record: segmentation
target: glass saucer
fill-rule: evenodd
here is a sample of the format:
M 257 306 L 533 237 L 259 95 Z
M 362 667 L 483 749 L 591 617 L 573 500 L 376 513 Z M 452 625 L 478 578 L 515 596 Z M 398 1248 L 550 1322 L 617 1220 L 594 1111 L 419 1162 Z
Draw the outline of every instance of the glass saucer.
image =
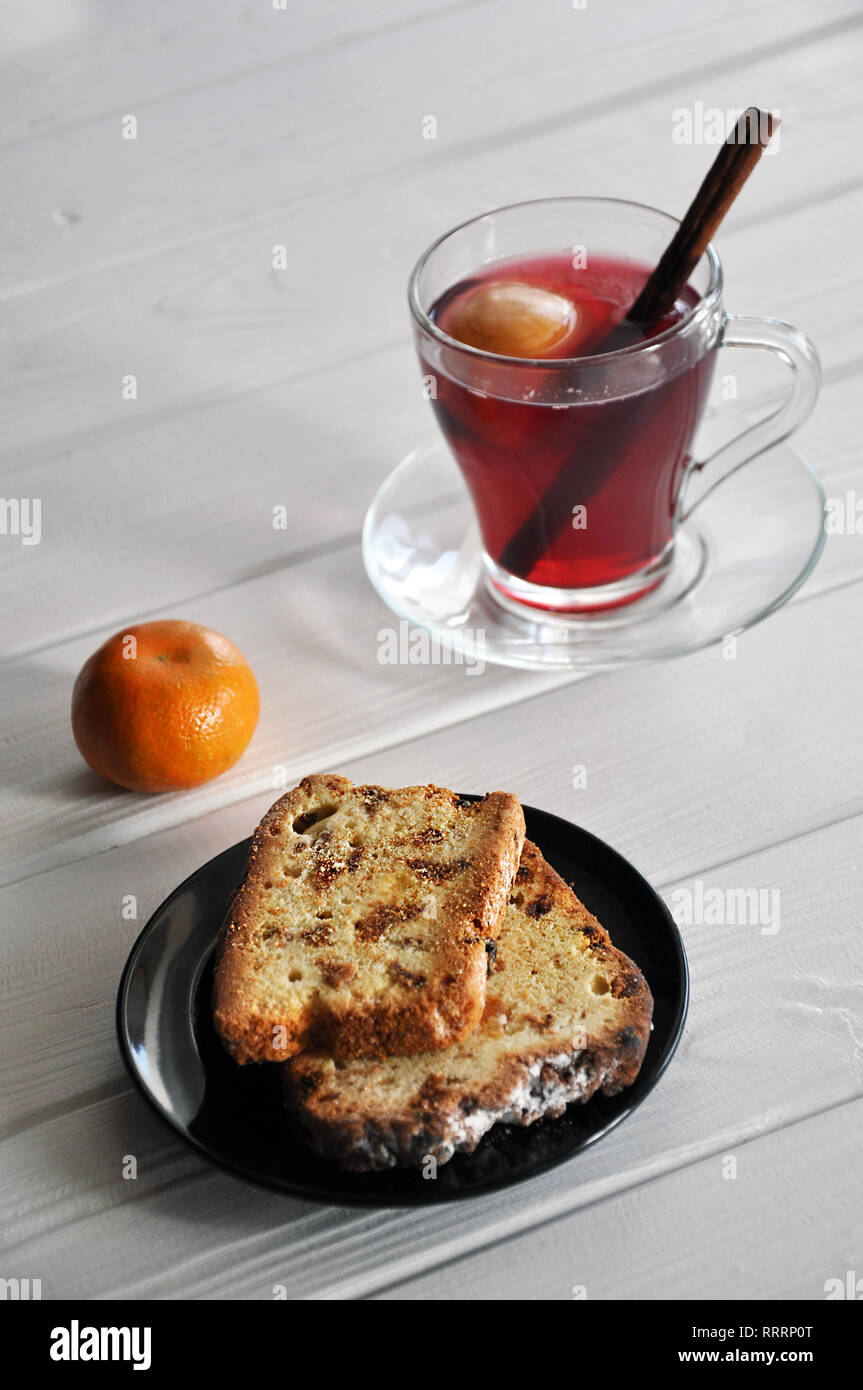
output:
M 707 489 L 680 526 L 670 572 L 657 589 L 626 606 L 593 614 L 561 615 L 503 605 L 489 585 L 470 498 L 461 475 L 442 439 L 412 451 L 383 483 L 368 510 L 363 530 L 363 558 L 372 585 L 396 615 L 466 658 L 527 669 L 599 669 L 678 656 L 722 640 L 762 620 L 786 602 L 813 570 L 824 546 L 824 495 L 819 481 L 804 459 L 785 443 L 775 446 L 711 488 L 709 467 L 692 482 Z M 747 422 L 727 404 L 707 414 L 699 435 L 699 456 L 708 455 Z

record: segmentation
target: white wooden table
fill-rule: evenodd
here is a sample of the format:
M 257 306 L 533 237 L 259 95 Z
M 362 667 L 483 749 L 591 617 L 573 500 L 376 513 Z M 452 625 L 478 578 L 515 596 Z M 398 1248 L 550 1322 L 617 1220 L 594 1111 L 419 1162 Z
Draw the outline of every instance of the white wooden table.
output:
M 545 194 L 595 192 L 684 209 L 714 151 L 671 141 L 676 108 L 770 106 L 782 113 L 782 151 L 761 165 L 720 234 L 731 310 L 789 318 L 816 339 L 826 368 L 822 401 L 798 440 L 834 498 L 863 492 L 859 250 L 862 12 L 853 0 L 460 0 L 335 0 L 219 0 L 54 0 L 32 7 L 3 0 L 0 171 L 8 210 L 2 228 L 3 496 L 42 499 L 42 543 L 1 535 L 4 850 L 0 887 L 3 1050 L 1 1274 L 43 1279 L 43 1296 L 272 1299 L 275 1283 L 297 1297 L 567 1298 L 582 1284 L 589 1298 L 824 1297 L 825 1280 L 863 1269 L 859 1148 L 863 1113 L 861 733 L 863 538 L 833 535 L 813 577 L 785 610 L 741 638 L 736 661 L 714 648 L 683 660 L 585 679 L 378 665 L 377 632 L 390 620 L 364 578 L 357 539 L 366 504 L 389 469 L 432 429 L 411 349 L 403 289 L 413 259 L 440 230 L 488 207 Z M 325 768 L 380 782 L 433 780 L 473 791 L 499 785 L 610 840 L 668 895 L 685 885 L 779 888 L 782 929 L 686 927 L 694 985 L 689 1025 L 677 1059 L 647 1104 L 603 1143 L 544 1177 L 471 1203 L 416 1212 L 327 1209 L 256 1190 L 208 1166 L 165 1130 L 128 1083 L 113 1038 L 114 993 L 128 949 L 153 907 L 200 862 L 247 834 L 271 800 L 278 765 L 292 778 Z M 83 659 L 113 630 L 151 616 L 184 616 L 224 630 L 248 656 L 262 684 L 263 719 L 248 753 L 230 774 L 197 792 L 147 799 L 113 789 L 85 769 L 71 740 L 70 687 Z M 739 404 L 761 411 L 782 383 L 752 369 Z M 122 1180 L 126 1154 L 138 1157 L 138 1180 Z M 273 529 L 272 508 L 286 504 L 288 529 Z M 575 763 L 588 767 L 587 789 L 572 788 Z

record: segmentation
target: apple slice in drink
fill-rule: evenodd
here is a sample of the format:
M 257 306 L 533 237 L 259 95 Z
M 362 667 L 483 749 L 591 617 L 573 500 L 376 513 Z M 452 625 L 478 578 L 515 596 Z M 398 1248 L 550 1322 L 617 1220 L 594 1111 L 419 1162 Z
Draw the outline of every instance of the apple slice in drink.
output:
M 589 301 L 577 304 L 563 295 L 525 281 L 485 281 L 471 288 L 449 305 L 441 317 L 440 326 L 450 336 L 469 346 L 504 357 L 526 359 L 577 357 L 589 353 L 598 330 L 607 326 L 599 315 L 591 314 Z

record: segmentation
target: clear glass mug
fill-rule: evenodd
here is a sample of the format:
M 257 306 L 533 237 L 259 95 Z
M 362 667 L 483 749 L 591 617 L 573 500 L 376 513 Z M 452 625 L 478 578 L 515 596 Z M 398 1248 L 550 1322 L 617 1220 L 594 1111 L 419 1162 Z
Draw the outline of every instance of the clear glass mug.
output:
M 709 246 L 690 277 L 692 307 L 683 319 L 644 343 L 596 356 L 527 359 L 501 356 L 469 346 L 447 335 L 431 315 L 442 295 L 493 263 L 552 254 L 595 256 L 653 267 L 673 234 L 678 220 L 653 208 L 620 200 L 570 197 L 517 204 L 484 214 L 442 235 L 419 259 L 408 284 L 417 350 L 437 419 L 470 490 L 482 537 L 485 569 L 492 591 L 505 602 L 558 612 L 591 612 L 630 602 L 660 585 L 672 566 L 676 530 L 697 504 L 689 501 L 694 476 L 703 475 L 698 501 L 736 469 L 794 431 L 810 415 L 821 383 L 815 346 L 799 330 L 776 319 L 733 316 L 723 309 L 723 272 L 714 247 Z M 705 407 L 717 352 L 720 347 L 764 349 L 779 356 L 792 371 L 789 394 L 781 407 L 705 460 L 694 459 L 691 446 Z

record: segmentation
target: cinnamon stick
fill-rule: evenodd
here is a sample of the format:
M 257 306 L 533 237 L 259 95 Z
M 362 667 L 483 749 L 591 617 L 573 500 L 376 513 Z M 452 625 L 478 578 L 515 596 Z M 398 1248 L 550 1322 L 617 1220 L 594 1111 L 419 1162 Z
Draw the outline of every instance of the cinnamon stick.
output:
M 644 328 L 661 321 L 674 304 L 725 215 L 751 173 L 780 121 L 772 115 L 752 106 L 743 113 L 728 136 L 673 237 L 626 316 L 599 343 L 592 346 L 590 356 L 617 350 L 644 340 Z M 550 548 L 570 519 L 569 505 L 578 458 L 568 458 L 529 516 L 506 545 L 499 560 L 502 568 L 526 579 L 542 555 Z M 592 481 L 581 472 L 578 477 L 579 502 L 584 504 L 603 483 L 607 470 L 594 467 Z
M 726 139 L 679 227 L 638 297 L 627 313 L 626 318 L 641 325 L 660 321 L 672 307 L 725 215 L 757 163 L 779 123 L 771 113 L 750 106 L 740 117 Z

